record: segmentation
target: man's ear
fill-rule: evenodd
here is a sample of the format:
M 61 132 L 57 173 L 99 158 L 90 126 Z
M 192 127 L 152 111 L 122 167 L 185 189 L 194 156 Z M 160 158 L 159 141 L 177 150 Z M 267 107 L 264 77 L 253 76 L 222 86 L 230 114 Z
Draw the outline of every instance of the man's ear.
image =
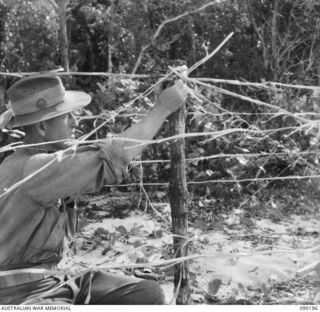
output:
M 46 134 L 46 129 L 43 121 L 38 122 L 36 125 L 35 124 L 37 130 L 40 135 L 44 137 Z

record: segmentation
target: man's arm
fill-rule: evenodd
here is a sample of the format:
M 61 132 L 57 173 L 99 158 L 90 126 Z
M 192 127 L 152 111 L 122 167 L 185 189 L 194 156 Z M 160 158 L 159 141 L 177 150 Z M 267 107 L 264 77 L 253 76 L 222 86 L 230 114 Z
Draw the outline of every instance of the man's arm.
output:
M 169 115 L 179 109 L 185 102 L 187 95 L 187 89 L 180 79 L 176 84 L 162 92 L 158 98 L 155 105 L 148 115 L 138 123 L 134 125 L 119 135 L 118 137 L 141 140 L 149 140 L 153 138 L 161 127 L 164 122 Z M 114 144 L 123 148 L 126 154 L 126 158 L 130 161 L 141 154 L 146 145 L 139 145 L 139 142 L 126 141 L 122 140 L 115 140 Z
M 50 203 L 60 197 L 74 196 L 80 194 L 97 191 L 105 184 L 112 184 L 119 183 L 123 178 L 125 174 L 125 166 L 135 157 L 140 154 L 146 145 L 140 145 L 136 142 L 115 139 L 112 144 L 107 144 L 99 148 L 95 146 L 88 146 L 78 147 L 75 152 L 72 150 L 64 151 L 61 155 L 59 152 L 50 154 L 46 153 L 33 155 L 25 164 L 23 174 L 23 178 L 27 177 L 38 170 L 40 170 L 35 176 L 22 186 L 33 201 L 44 207 L 48 207 Z M 155 105 L 149 114 L 140 122 L 132 126 L 121 134 L 121 138 L 125 138 L 141 140 L 148 140 L 152 139 L 168 116 L 173 112 L 180 108 L 185 102 L 187 94 L 186 88 L 183 83 L 180 81 L 172 87 L 164 90 L 158 98 Z M 46 166 L 46 170 L 41 170 Z M 117 154 L 121 151 L 121 155 Z

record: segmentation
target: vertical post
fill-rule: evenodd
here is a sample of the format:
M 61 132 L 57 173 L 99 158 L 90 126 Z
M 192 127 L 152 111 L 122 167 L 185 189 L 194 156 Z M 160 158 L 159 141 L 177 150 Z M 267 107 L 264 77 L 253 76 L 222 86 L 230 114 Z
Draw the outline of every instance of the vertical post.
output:
M 173 238 L 174 248 L 177 257 L 183 257 L 188 255 L 188 247 L 186 243 L 186 240 L 188 228 L 188 193 L 186 180 L 185 163 L 185 144 L 184 139 L 178 139 L 171 143 L 170 149 L 171 159 L 171 175 L 169 189 L 169 197 L 171 208 L 173 234 L 179 235 Z M 176 304 L 191 304 L 191 295 L 189 281 L 189 264 L 187 260 L 185 262 L 175 265 L 174 270 L 174 280 L 175 292 L 178 291 L 176 300 Z M 186 108 L 184 106 L 169 117 L 169 131 L 171 136 L 185 133 Z

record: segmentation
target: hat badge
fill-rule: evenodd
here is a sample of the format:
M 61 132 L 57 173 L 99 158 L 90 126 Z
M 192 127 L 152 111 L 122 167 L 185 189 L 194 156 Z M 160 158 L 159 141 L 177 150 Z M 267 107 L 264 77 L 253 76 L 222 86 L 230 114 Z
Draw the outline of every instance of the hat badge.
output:
M 41 98 L 37 100 L 36 105 L 39 109 L 45 109 L 47 107 L 47 103 L 45 99 L 43 98 Z

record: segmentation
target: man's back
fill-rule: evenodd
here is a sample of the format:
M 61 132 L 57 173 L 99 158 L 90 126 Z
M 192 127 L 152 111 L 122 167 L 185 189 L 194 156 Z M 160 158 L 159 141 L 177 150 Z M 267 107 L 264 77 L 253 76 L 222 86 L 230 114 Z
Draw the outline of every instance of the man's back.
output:
M 48 207 L 44 207 L 31 198 L 28 193 L 28 181 L 24 182 L 16 188 L 5 193 L 11 186 L 21 182 L 25 178 L 24 171 L 25 165 L 31 156 L 35 153 L 30 149 L 19 150 L 4 160 L 0 167 L 0 188 L 1 192 L 0 205 L 0 269 L 4 270 L 22 267 L 28 267 L 33 266 L 39 263 L 57 263 L 60 259 L 60 255 L 63 244 L 63 240 L 67 223 L 68 213 L 60 199 L 53 202 Z
M 61 255 L 64 243 L 75 234 L 77 219 L 75 207 L 66 204 L 64 199 L 73 197 L 79 194 L 96 191 L 104 184 L 122 180 L 126 175 L 126 161 L 122 158 L 123 150 L 108 143 L 99 146 L 87 146 L 51 153 L 35 148 L 28 148 L 20 149 L 6 159 L 0 166 L 0 218 L 0 270 L 13 269 L 19 267 L 23 268 L 45 263 L 52 263 L 57 264 L 61 259 Z M 5 191 L 15 185 L 12 190 Z

